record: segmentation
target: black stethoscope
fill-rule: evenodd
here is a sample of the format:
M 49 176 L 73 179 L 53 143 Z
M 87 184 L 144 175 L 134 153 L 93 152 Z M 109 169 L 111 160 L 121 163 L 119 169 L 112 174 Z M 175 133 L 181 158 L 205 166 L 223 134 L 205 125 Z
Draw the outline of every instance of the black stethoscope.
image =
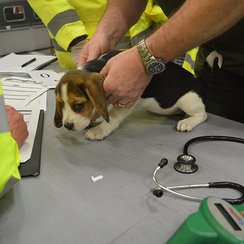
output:
M 176 190 L 194 188 L 228 188 L 236 190 L 241 193 L 241 197 L 236 199 L 223 199 L 232 204 L 240 204 L 244 202 L 244 187 L 237 183 L 225 181 L 219 182 L 213 182 L 197 184 L 189 184 L 174 186 L 166 186 L 161 184 L 157 179 L 157 172 L 165 166 L 167 165 L 168 161 L 166 158 L 163 158 L 158 165 L 153 174 L 153 180 L 155 184 L 159 187 L 153 190 L 153 194 L 158 197 L 162 196 L 164 191 L 168 192 L 184 199 L 196 201 L 201 201 L 202 199 L 188 195 L 177 192 Z M 196 159 L 191 155 L 188 154 L 188 148 L 193 142 L 206 141 L 228 141 L 240 143 L 244 143 L 244 139 L 235 137 L 223 136 L 203 136 L 199 137 L 196 137 L 186 142 L 184 146 L 182 155 L 178 156 L 177 161 L 174 166 L 175 170 L 179 172 L 188 174 L 197 171 L 198 167 L 195 163 Z

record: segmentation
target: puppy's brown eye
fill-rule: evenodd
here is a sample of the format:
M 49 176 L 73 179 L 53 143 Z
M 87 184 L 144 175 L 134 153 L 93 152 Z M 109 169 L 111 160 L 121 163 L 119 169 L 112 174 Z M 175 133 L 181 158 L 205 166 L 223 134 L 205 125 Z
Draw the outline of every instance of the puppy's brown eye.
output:
M 82 110 L 85 106 L 85 103 L 81 103 L 79 104 L 74 104 L 72 105 L 72 109 L 76 112 L 78 112 Z

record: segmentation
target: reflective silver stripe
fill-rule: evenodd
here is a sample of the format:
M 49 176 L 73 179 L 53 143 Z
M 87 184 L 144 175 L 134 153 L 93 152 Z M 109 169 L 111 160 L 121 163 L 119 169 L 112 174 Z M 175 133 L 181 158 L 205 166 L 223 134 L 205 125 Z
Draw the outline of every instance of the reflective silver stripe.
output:
M 115 48 L 118 49 L 127 49 L 132 47 L 138 43 L 138 42 L 144 38 L 148 37 L 155 29 L 155 27 L 156 26 L 152 25 L 145 30 L 139 33 L 135 36 L 134 37 L 126 36 L 122 37 L 118 44 L 117 44 Z M 65 50 L 60 46 L 59 45 L 55 39 L 51 39 L 52 43 L 56 51 L 65 52 L 67 51 Z
M 71 9 L 69 9 L 54 16 L 50 22 L 48 23 L 47 27 L 49 30 L 53 35 L 53 36 L 57 36 L 56 35 L 62 26 L 69 23 L 75 22 L 80 20 L 79 16 L 76 14 L 75 10 Z
M 18 182 L 19 180 L 13 177 L 11 177 L 6 184 L 4 189 L 0 192 L 0 198 L 4 195 L 12 188 L 14 184 Z
M 65 52 L 67 51 L 65 50 L 60 46 L 59 45 L 55 39 L 51 39 L 53 46 L 56 51 Z
M 188 53 L 186 53 L 185 58 L 185 62 L 187 62 L 190 66 L 192 70 L 194 70 L 195 62 L 192 58 Z
M 6 115 L 5 106 L 3 96 L 0 96 L 0 133 L 1 133 L 9 131 L 7 120 Z

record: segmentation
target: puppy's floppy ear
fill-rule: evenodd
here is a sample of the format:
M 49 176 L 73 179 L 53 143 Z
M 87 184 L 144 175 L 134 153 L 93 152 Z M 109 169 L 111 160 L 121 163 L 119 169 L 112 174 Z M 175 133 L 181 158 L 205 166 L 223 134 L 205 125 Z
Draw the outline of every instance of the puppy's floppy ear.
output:
M 96 110 L 98 114 L 100 114 L 108 123 L 109 121 L 109 117 L 107 109 L 107 103 L 106 105 L 105 95 L 103 87 L 103 77 L 98 73 L 91 73 L 86 81 L 86 85 L 85 90 L 89 98 Z
M 62 119 L 63 115 L 62 117 L 62 111 L 61 114 L 59 113 L 57 107 L 55 110 L 54 123 L 55 127 L 59 128 L 63 126 Z
M 57 98 L 57 91 L 55 88 L 56 100 L 56 106 L 54 119 L 54 123 L 55 127 L 59 128 L 63 126 L 62 120 L 63 116 L 61 105 L 58 101 Z

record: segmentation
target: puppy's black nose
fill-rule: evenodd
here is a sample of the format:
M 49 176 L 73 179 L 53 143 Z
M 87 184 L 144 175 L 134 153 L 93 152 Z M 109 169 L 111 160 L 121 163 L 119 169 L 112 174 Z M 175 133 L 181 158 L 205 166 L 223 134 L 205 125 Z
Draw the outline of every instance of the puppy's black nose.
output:
M 66 129 L 71 130 L 73 129 L 74 125 L 73 123 L 65 123 L 64 126 Z

